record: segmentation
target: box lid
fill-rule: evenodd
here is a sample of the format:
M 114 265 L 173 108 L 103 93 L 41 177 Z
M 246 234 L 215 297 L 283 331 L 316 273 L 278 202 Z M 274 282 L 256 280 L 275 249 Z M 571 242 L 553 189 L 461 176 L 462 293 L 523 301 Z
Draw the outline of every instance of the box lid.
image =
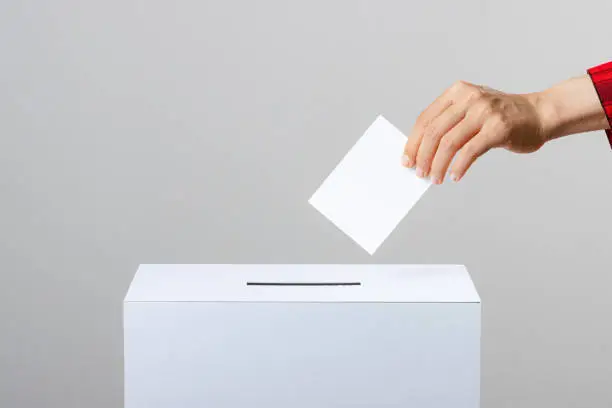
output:
M 439 302 L 479 303 L 480 298 L 465 267 L 461 265 L 276 265 L 187 264 L 179 265 L 148 264 L 139 267 L 125 298 L 125 302 L 418 302 L 422 303 Z

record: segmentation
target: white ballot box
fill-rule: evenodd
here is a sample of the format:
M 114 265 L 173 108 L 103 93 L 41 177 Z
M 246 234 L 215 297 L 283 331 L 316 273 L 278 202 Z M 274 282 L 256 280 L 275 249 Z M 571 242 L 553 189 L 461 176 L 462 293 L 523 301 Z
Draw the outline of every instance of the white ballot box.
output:
M 126 295 L 124 307 L 125 377 L 125 408 L 477 408 L 480 400 L 480 356 L 481 310 L 480 299 L 464 266 L 444 265 L 141 265 Z

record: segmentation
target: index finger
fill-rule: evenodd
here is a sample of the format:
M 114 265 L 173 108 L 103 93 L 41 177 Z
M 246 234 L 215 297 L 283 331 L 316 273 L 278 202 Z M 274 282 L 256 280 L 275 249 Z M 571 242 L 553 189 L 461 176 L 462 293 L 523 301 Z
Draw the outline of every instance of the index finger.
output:
M 417 153 L 422 140 L 424 130 L 431 122 L 448 108 L 452 104 L 452 100 L 450 97 L 451 88 L 448 88 L 437 98 L 419 115 L 404 147 L 404 156 L 402 157 L 402 161 L 405 166 L 411 168 L 416 164 Z

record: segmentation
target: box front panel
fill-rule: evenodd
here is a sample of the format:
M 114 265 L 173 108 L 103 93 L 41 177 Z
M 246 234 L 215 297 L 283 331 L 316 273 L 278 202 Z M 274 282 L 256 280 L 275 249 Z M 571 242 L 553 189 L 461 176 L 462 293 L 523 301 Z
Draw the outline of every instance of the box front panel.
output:
M 125 304 L 125 408 L 288 408 L 332 408 L 365 407 L 390 408 L 475 408 L 479 407 L 480 381 L 480 304 L 474 303 L 229 303 L 144 303 Z

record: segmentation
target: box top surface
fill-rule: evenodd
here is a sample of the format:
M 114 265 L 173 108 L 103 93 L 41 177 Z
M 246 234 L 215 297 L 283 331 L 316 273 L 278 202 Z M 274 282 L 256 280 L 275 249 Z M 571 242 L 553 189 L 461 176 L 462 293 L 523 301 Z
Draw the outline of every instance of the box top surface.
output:
M 193 265 L 151 265 L 139 266 L 125 298 L 125 302 L 376 302 L 399 303 L 480 303 L 480 298 L 465 267 L 460 265 L 234 265 L 227 264 Z

